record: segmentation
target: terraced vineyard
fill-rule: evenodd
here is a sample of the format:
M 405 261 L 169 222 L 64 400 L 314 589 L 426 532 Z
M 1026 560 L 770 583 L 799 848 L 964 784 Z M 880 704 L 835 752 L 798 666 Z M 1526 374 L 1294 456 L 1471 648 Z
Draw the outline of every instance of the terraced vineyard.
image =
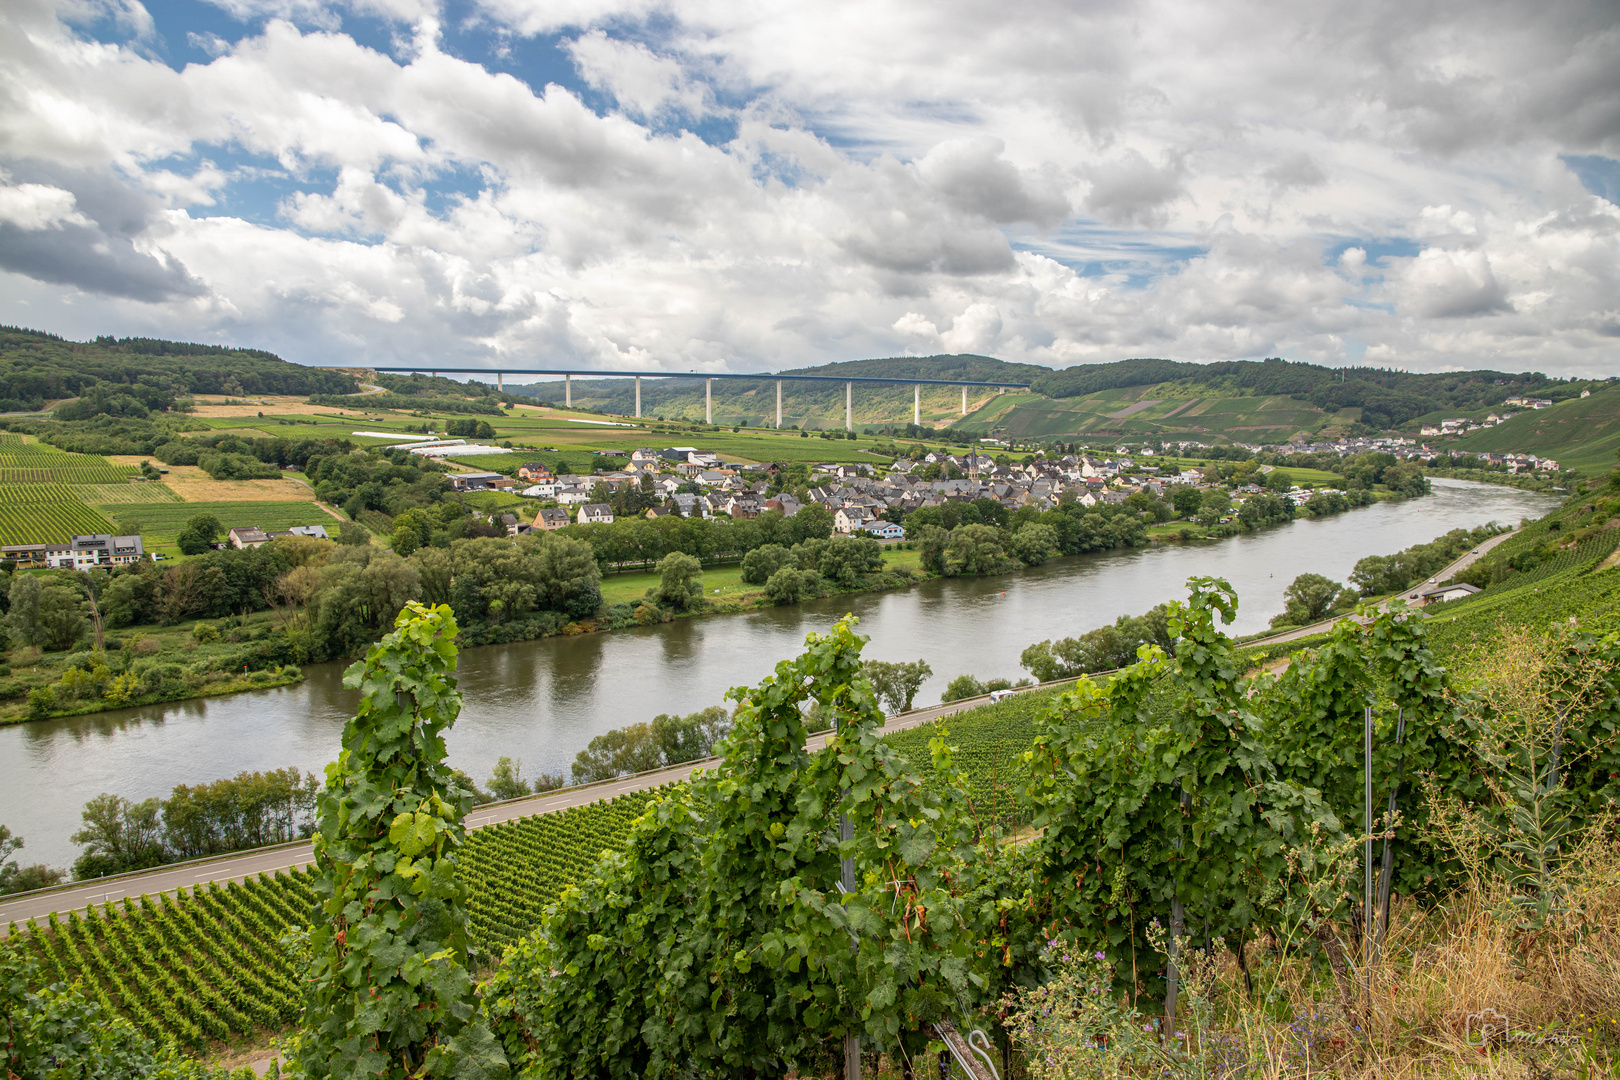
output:
M 78 496 L 90 505 L 147 503 L 179 503 L 184 501 L 181 496 L 163 483 L 155 482 L 134 483 L 125 482 L 114 484 L 93 484 L 77 485 Z

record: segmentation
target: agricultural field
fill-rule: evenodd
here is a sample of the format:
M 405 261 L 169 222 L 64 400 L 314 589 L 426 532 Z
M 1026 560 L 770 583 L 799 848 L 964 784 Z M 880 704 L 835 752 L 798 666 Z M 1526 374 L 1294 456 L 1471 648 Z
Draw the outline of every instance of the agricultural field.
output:
M 87 503 L 86 493 L 137 487 L 127 481 L 137 470 L 113 464 L 103 457 L 66 453 L 48 445 L 23 441 L 23 437 L 6 432 L 7 438 L 0 440 L 0 544 L 67 543 L 72 535 L 113 531 L 111 521 Z
M 307 923 L 314 904 L 310 870 L 257 877 L 241 883 L 204 885 L 170 897 L 128 899 L 95 907 L 86 914 L 15 928 L 0 948 L 27 950 L 38 960 L 46 981 L 81 982 L 88 996 L 156 1038 L 166 1036 L 195 1049 L 265 1029 L 276 1030 L 295 1020 L 301 1007 L 296 971 L 280 943 L 281 936 Z M 631 823 L 658 794 L 647 790 L 550 815 L 540 815 L 472 831 L 461 857 L 461 877 L 468 891 L 469 929 L 486 963 L 535 927 L 545 906 L 596 862 L 602 852 L 623 843 Z
M 256 525 L 267 530 L 282 530 L 294 525 L 324 525 L 333 531 L 340 523 L 312 502 L 274 501 L 259 502 L 237 501 L 210 502 L 134 503 L 110 504 L 101 508 L 117 522 L 120 531 L 138 532 L 145 536 L 148 550 L 156 546 L 173 544 L 187 521 L 199 514 L 213 514 L 226 529 Z

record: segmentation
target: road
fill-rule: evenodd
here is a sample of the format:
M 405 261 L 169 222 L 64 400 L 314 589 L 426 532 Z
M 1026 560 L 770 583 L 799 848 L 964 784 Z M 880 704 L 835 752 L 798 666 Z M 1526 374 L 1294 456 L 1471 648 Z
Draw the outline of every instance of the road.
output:
M 28 893 L 0 903 L 0 927 L 96 904 L 144 894 L 168 893 L 211 881 L 230 882 L 260 874 L 300 868 L 314 861 L 310 842 L 299 842 L 189 862 Z M 711 757 L 679 766 L 478 807 L 468 813 L 467 826 L 472 829 L 535 815 L 552 813 L 687 779 L 695 770 L 713 765 L 720 759 Z M 902 731 L 988 703 L 988 697 L 982 696 L 897 714 L 887 719 L 883 732 Z M 1477 549 L 1456 560 L 1434 576 L 1437 581 L 1449 579 L 1512 535 L 1511 531 L 1482 542 Z M 1244 643 L 1246 647 L 1275 645 L 1329 631 L 1337 620 L 1328 621 Z M 826 734 L 811 736 L 807 744 L 813 751 L 825 744 Z M 1075 680 L 1067 679 L 1039 685 L 1048 688 Z
M 124 898 L 169 893 L 208 882 L 231 882 L 258 875 L 305 867 L 314 860 L 310 841 L 298 842 L 176 864 L 33 892 L 0 903 L 0 938 L 9 933 L 11 924 L 58 914 Z M 548 814 L 687 779 L 697 769 L 713 766 L 719 759 L 712 757 L 674 767 L 477 807 L 466 816 L 469 830 L 540 814 Z M 987 703 L 989 697 L 977 697 L 894 715 L 883 725 L 885 733 L 904 730 Z M 807 744 L 812 751 L 826 744 L 827 734 L 812 735 Z

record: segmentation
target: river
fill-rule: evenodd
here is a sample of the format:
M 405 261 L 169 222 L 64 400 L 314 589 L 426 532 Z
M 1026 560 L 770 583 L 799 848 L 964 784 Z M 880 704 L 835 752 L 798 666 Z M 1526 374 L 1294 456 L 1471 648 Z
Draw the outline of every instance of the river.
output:
M 918 695 L 917 705 L 936 702 L 950 678 L 965 672 L 981 677 L 1022 677 L 1018 656 L 1032 641 L 1074 635 L 1182 595 L 1189 575 L 1225 576 L 1237 589 L 1241 605 L 1231 633 L 1256 633 L 1282 608 L 1282 592 L 1298 573 L 1316 572 L 1343 582 L 1359 557 L 1388 554 L 1456 528 L 1540 516 L 1557 507 L 1558 498 L 1501 486 L 1437 479 L 1430 497 L 1379 504 L 1320 520 L 1301 520 L 1217 543 L 1161 546 L 1058 559 L 1040 568 L 992 578 L 936 580 L 899 592 L 859 595 L 615 632 L 475 648 L 462 654 L 459 673 L 466 706 L 448 740 L 451 763 L 483 782 L 499 755 L 521 758 L 525 775 L 566 769 L 593 735 L 664 713 L 687 713 L 722 701 L 729 686 L 753 684 L 802 646 L 804 635 L 852 611 L 871 640 L 865 655 L 879 660 L 927 660 L 935 673 Z M 78 851 L 69 840 L 84 802 L 104 791 L 136 799 L 167 794 L 173 786 L 292 764 L 317 771 L 336 754 L 342 725 L 356 699 L 342 684 L 342 664 L 310 666 L 305 683 L 284 688 L 0 728 L 0 822 L 27 839 L 23 860 L 68 866 Z

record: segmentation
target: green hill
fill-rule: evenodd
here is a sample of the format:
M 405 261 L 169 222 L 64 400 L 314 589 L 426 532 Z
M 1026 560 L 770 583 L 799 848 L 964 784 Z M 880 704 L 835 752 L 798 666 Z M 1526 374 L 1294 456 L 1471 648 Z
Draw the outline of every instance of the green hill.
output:
M 48 333 L 0 325 L 0 411 L 39 411 L 52 401 L 81 398 L 57 411 L 58 419 L 87 419 L 93 416 L 140 417 L 170 409 L 178 399 L 190 394 L 344 394 L 358 389 L 353 377 L 340 372 L 292 363 L 266 351 L 142 338 L 99 337 L 89 342 L 74 342 Z
M 1495 427 L 1454 440 L 1446 440 L 1445 448 L 1480 451 L 1532 453 L 1557 460 L 1562 467 L 1575 469 L 1588 475 L 1606 470 L 1615 464 L 1620 448 L 1620 384 L 1603 384 L 1586 398 L 1576 397 L 1540 410 L 1527 410 Z

